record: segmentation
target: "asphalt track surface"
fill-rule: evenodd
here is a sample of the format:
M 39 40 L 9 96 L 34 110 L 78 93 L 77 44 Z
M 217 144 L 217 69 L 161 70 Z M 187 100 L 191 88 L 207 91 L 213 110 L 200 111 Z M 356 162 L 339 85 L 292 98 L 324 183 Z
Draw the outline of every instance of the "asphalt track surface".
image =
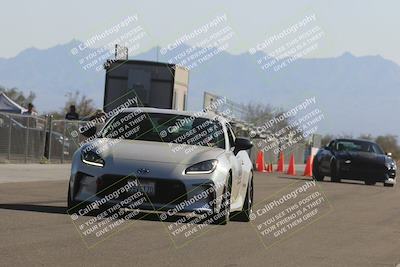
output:
M 141 266 L 396 266 L 400 261 L 400 207 L 399 203 L 400 191 L 399 187 L 387 188 L 380 184 L 369 186 L 356 182 L 333 183 L 329 182 L 318 182 L 319 189 L 329 201 L 330 207 L 328 212 L 313 222 L 308 223 L 293 234 L 278 242 L 271 242 L 266 246 L 252 224 L 234 221 L 225 226 L 216 226 L 180 248 L 175 246 L 162 223 L 152 217 L 137 220 L 130 226 L 90 249 L 85 245 L 66 211 L 66 202 L 68 169 L 68 165 L 58 165 L 34 167 L 24 166 L 20 167 L 0 165 L 0 266 L 111 266 L 118 265 Z M 255 192 L 255 202 L 260 203 L 272 196 L 276 195 L 293 183 L 304 184 L 309 178 L 282 175 L 257 173 L 254 180 Z M 44 181 L 39 181 L 42 176 Z

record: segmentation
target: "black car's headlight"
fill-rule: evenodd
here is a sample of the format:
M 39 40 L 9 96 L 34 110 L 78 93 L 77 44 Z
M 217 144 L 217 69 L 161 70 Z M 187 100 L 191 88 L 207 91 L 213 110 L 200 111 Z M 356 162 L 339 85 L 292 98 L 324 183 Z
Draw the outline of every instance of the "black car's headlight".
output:
M 101 156 L 96 153 L 93 151 L 83 151 L 81 155 L 82 161 L 83 163 L 94 166 L 99 167 L 103 167 L 105 163 Z
M 185 174 L 207 174 L 211 173 L 216 169 L 218 162 L 217 160 L 209 160 L 201 162 L 200 162 L 189 167 L 185 170 Z
M 386 164 L 385 164 L 388 169 L 390 170 L 393 169 L 391 170 L 396 170 L 397 168 L 396 163 L 394 162 L 386 162 Z

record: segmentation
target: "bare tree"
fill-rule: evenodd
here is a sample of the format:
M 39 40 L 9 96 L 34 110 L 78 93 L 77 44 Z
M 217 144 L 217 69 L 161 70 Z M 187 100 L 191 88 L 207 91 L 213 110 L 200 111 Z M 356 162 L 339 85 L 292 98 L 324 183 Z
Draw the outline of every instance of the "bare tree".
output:
M 96 112 L 96 108 L 93 100 L 82 94 L 78 91 L 77 91 L 73 93 L 70 92 L 66 94 L 67 99 L 68 98 L 66 103 L 62 111 L 64 114 L 68 112 L 71 105 L 75 105 L 76 109 L 76 111 L 80 116 L 81 117 L 92 115 Z
M 323 147 L 327 145 L 328 143 L 329 145 L 329 142 L 335 138 L 335 136 L 330 134 L 325 134 L 327 135 L 322 136 L 321 141 L 321 146 Z
M 246 107 L 247 113 L 245 119 L 248 122 L 255 126 L 270 125 L 267 123 L 275 118 L 279 118 L 286 112 L 282 109 L 277 109 L 268 104 L 267 105 L 250 103 Z M 278 131 L 287 126 L 290 122 L 286 117 L 284 119 L 278 122 L 276 121 L 267 129 L 273 133 Z
M 360 134 L 359 139 L 369 140 L 373 141 L 374 139 L 374 137 L 370 134 Z
M 36 97 L 35 92 L 34 94 L 31 90 L 26 96 L 22 91 L 17 88 L 6 88 L 2 86 L 0 86 L 0 92 L 1 92 L 5 93 L 8 97 L 17 103 L 22 106 L 27 107 L 28 103 L 33 103 L 33 102 Z
M 398 144 L 397 140 L 397 136 L 393 135 L 385 135 L 383 136 L 378 136 L 375 140 L 382 148 L 385 152 L 391 152 L 393 157 L 397 159 L 399 159 L 400 157 L 400 147 Z

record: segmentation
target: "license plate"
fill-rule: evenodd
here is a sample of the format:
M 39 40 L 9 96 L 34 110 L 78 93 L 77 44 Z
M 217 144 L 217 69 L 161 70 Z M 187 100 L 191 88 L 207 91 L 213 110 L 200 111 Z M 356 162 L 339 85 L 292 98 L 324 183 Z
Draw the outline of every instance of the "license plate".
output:
M 136 186 L 131 187 L 130 191 L 134 193 L 139 192 L 145 193 L 146 195 L 150 196 L 154 196 L 155 194 L 155 183 L 153 182 L 141 181 L 143 182 L 138 182 Z

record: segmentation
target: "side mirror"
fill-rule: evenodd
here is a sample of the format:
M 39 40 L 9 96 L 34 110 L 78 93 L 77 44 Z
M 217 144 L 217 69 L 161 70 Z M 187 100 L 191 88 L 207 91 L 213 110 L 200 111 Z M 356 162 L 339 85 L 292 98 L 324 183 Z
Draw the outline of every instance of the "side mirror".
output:
M 326 150 L 330 150 L 330 148 L 327 144 L 324 148 Z
M 253 146 L 252 142 L 248 139 L 238 137 L 240 138 L 236 138 L 235 143 L 234 154 L 236 155 L 239 151 L 251 149 Z
M 392 153 L 391 152 L 387 152 L 386 154 L 388 157 L 392 157 Z
M 96 135 L 97 130 L 95 126 L 93 126 L 89 128 L 84 131 L 80 131 L 82 135 L 88 138 L 92 137 Z

